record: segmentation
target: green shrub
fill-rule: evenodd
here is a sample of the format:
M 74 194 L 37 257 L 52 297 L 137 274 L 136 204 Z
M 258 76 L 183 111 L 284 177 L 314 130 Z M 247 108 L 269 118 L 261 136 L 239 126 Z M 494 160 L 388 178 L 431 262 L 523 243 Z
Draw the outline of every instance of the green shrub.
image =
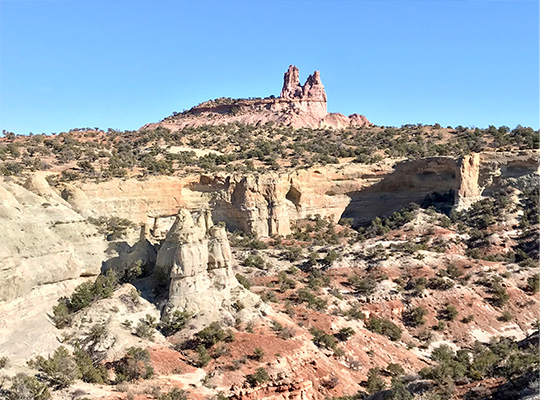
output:
M 352 275 L 348 277 L 348 283 L 356 290 L 358 294 L 368 296 L 374 293 L 377 286 L 377 281 L 370 277 L 361 278 L 356 275 Z
M 465 317 L 460 321 L 464 323 L 469 323 L 473 321 L 474 319 L 474 315 L 470 314 L 472 315 L 469 315 Z
M 419 277 L 421 278 L 414 279 L 410 279 L 407 284 L 405 288 L 407 290 L 412 290 L 418 293 L 422 293 L 426 288 L 428 284 L 428 280 L 424 277 Z
M 315 289 L 320 287 L 327 286 L 331 283 L 329 277 L 324 275 L 321 271 L 317 269 L 314 269 L 309 272 L 308 281 L 308 287 L 311 289 Z
M 509 300 L 509 296 L 506 290 L 499 282 L 493 281 L 490 289 L 491 297 L 489 300 L 493 305 L 497 307 L 501 307 L 505 305 Z
M 156 325 L 157 327 L 156 318 L 146 313 L 145 319 L 141 318 L 137 326 L 136 326 L 134 334 L 139 337 L 142 338 L 153 341 Z
M 278 300 L 277 296 L 275 292 L 270 290 L 268 290 L 263 293 L 262 292 L 261 299 L 265 302 L 278 302 Z
M 212 359 L 212 358 L 208 353 L 206 347 L 203 345 L 199 345 L 196 350 L 197 356 L 197 361 L 196 363 L 197 367 L 202 368 L 207 366 Z
M 380 376 L 380 371 L 376 368 L 371 368 L 368 372 L 368 377 L 366 386 L 368 393 L 373 394 L 377 393 L 386 388 L 386 385 L 384 381 Z
M 154 374 L 154 370 L 151 364 L 150 356 L 147 350 L 136 347 L 132 347 L 127 350 L 127 354 L 114 364 L 117 383 L 128 381 L 132 381 L 140 379 L 150 379 Z
M 174 388 L 167 393 L 162 394 L 156 399 L 161 400 L 188 400 L 188 392 L 185 391 L 181 389 L 175 388 Z
M 133 265 L 127 268 L 123 271 L 123 274 L 120 280 L 123 283 L 128 283 L 132 282 L 143 275 L 143 265 L 141 260 L 137 260 Z
M 308 307 L 312 308 L 318 311 L 322 311 L 327 308 L 327 304 L 326 300 L 320 298 L 314 295 L 308 288 L 303 288 L 297 291 L 297 296 L 300 302 L 304 302 L 307 303 Z
M 386 372 L 392 376 L 395 377 L 401 376 L 405 374 L 405 370 L 404 369 L 400 364 L 394 363 L 389 363 L 387 367 L 385 369 Z
M 331 265 L 332 263 L 340 258 L 340 256 L 335 250 L 331 250 L 325 257 L 323 260 L 323 263 L 327 265 Z
M 401 339 L 402 332 L 401 328 L 400 328 L 389 320 L 383 318 L 371 317 L 367 322 L 366 327 L 371 331 L 388 337 L 390 340 L 395 341 Z
M 264 351 L 260 348 L 255 348 L 254 351 L 252 358 L 258 361 L 260 361 L 263 359 L 264 355 Z
M 57 329 L 61 329 L 71 325 L 73 318 L 73 316 L 68 307 L 69 301 L 66 297 L 61 297 L 57 305 L 53 307 L 53 315 L 51 318 Z
M 436 382 L 440 389 L 452 390 L 454 380 L 462 377 L 466 374 L 469 360 L 466 352 L 461 351 L 456 354 L 448 345 L 444 344 L 432 350 L 431 358 L 437 362 L 437 366 L 424 368 L 419 372 L 421 377 L 425 379 L 430 379 Z
M 427 285 L 430 289 L 437 290 L 442 290 L 440 291 L 448 290 L 454 287 L 455 284 L 451 279 L 442 277 L 433 277 L 428 280 Z
M 296 287 L 296 283 L 293 279 L 289 278 L 287 273 L 286 271 L 282 271 L 278 273 L 278 283 L 280 288 L 280 292 L 285 292 L 286 290 L 293 289 Z
M 339 341 L 346 341 L 355 334 L 355 331 L 350 327 L 346 327 L 341 329 L 340 330 L 340 331 L 334 335 Z
M 23 168 L 21 164 L 17 162 L 6 162 L 0 165 L 0 173 L 5 176 L 9 176 L 18 175 L 23 171 Z
M 176 310 L 171 313 L 167 313 L 158 324 L 158 329 L 162 334 L 166 336 L 170 336 L 183 329 L 186 325 L 189 320 L 192 316 L 192 313 Z
M 59 299 L 58 303 L 53 309 L 53 314 L 52 319 L 56 327 L 60 329 L 70 325 L 72 321 L 72 314 L 82 309 L 87 307 L 92 303 L 100 299 L 111 297 L 117 284 L 116 274 L 111 269 L 104 275 L 99 275 L 93 283 L 89 282 L 85 282 L 77 287 L 69 299 L 64 297 Z
M 252 267 L 260 269 L 264 269 L 265 267 L 265 262 L 263 258 L 259 255 L 248 255 L 244 261 L 244 266 L 248 267 Z
M 71 312 L 76 312 L 82 309 L 87 307 L 91 304 L 95 297 L 93 290 L 93 283 L 89 282 L 84 282 L 76 288 L 74 292 L 71 296 L 69 301 L 68 306 Z
M 299 246 L 295 246 L 287 249 L 283 254 L 283 258 L 291 262 L 298 261 L 302 256 L 302 252 L 303 254 L 302 248 L 298 247 Z
M 251 284 L 248 278 L 247 279 L 244 275 L 237 273 L 235 276 L 239 283 L 245 288 L 249 290 L 251 288 Z
M 134 225 L 130 220 L 124 218 L 114 217 L 106 218 L 108 217 L 101 217 L 97 218 L 89 217 L 88 220 L 91 223 L 98 226 L 100 232 L 106 236 L 108 240 L 118 239 L 125 235 L 128 229 Z
M 365 320 L 365 315 L 360 309 L 358 305 L 354 305 L 348 310 L 344 312 L 344 316 L 350 317 L 351 318 L 355 320 Z
M 451 305 L 447 305 L 445 309 L 441 311 L 440 316 L 444 319 L 448 321 L 452 321 L 457 317 L 458 313 L 458 312 L 455 306 Z
M 540 274 L 534 274 L 527 279 L 527 283 L 526 290 L 534 294 L 538 293 L 540 290 Z
M 17 373 L 12 379 L 11 386 L 6 395 L 6 400 L 47 400 L 51 398 L 51 395 L 47 386 L 47 384 L 40 382 L 36 377 L 27 375 L 23 373 Z
M 326 348 L 334 350 L 337 348 L 337 340 L 335 336 L 329 334 L 322 330 L 315 327 L 310 327 L 309 331 L 313 336 L 312 340 L 317 346 Z
M 422 325 L 425 323 L 424 316 L 427 315 L 427 310 L 422 307 L 417 307 L 403 312 L 402 316 L 405 324 L 412 327 L 417 327 Z
M 508 322 L 512 320 L 513 318 L 513 316 L 510 311 L 506 310 L 504 310 L 502 314 L 498 317 L 498 320 L 504 322 Z
M 76 348 L 73 355 L 77 366 L 81 374 L 81 378 L 84 382 L 100 384 L 108 383 L 108 373 L 104 365 L 94 363 L 89 354 L 80 348 Z
M 223 330 L 219 322 L 213 322 L 208 326 L 195 334 L 195 336 L 199 343 L 208 348 L 221 341 L 234 341 L 234 336 L 232 332 Z
M 261 368 L 257 368 L 254 374 L 247 375 L 246 378 L 249 384 L 254 387 L 260 384 L 267 382 L 270 378 L 267 372 L 264 368 L 260 367 Z
M 64 346 L 61 346 L 56 349 L 52 356 L 45 358 L 42 356 L 38 356 L 34 359 L 27 362 L 29 366 L 36 369 L 40 372 L 40 377 L 47 381 L 50 387 L 57 389 L 60 389 L 68 387 L 77 379 L 81 377 L 80 372 L 74 359 L 69 352 Z

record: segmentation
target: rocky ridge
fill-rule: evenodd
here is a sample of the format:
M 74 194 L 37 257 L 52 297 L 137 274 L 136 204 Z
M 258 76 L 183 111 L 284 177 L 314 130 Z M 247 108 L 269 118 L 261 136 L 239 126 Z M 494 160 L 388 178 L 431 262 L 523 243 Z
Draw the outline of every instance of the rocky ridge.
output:
M 284 82 L 280 97 L 251 100 L 244 99 L 220 101 L 220 99 L 203 103 L 183 113 L 166 118 L 160 122 L 145 125 L 140 129 L 153 129 L 159 126 L 174 130 L 205 125 L 214 125 L 232 123 L 259 124 L 274 123 L 291 127 L 332 128 L 339 129 L 354 126 L 371 125 L 364 115 L 354 114 L 347 116 L 337 113 L 327 113 L 327 96 L 318 70 L 308 77 L 304 85 L 300 84 L 298 67 L 291 65 L 284 76 Z

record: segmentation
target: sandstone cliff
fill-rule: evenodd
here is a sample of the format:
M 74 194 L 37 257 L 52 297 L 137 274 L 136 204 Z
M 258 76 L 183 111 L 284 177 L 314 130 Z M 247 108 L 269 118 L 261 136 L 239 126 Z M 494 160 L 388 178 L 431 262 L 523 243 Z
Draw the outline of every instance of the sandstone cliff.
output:
M 155 238 L 162 238 L 171 226 L 178 211 L 183 207 L 193 211 L 204 207 L 211 208 L 214 221 L 224 221 L 231 232 L 237 229 L 257 234 L 262 237 L 289 234 L 291 223 L 318 214 L 337 222 L 341 218 L 352 218 L 358 223 L 365 223 L 377 216 L 388 215 L 412 202 L 422 203 L 426 197 L 434 193 L 446 196 L 444 207 L 464 208 L 509 180 L 515 185 L 537 178 L 537 151 L 485 152 L 460 158 L 440 157 L 410 161 L 389 160 L 371 165 L 356 164 L 332 165 L 288 172 L 243 175 L 219 173 L 214 175 L 189 176 L 184 178 L 152 178 L 145 181 L 126 181 L 118 179 L 101 183 L 79 183 L 63 190 L 64 197 L 76 209 L 90 213 L 127 218 L 138 224 L 146 224 Z M 82 193 L 78 196 L 65 195 L 67 193 Z
M 31 356 L 50 351 L 58 346 L 57 331 L 48 317 L 59 297 L 71 294 L 75 287 L 100 271 L 102 261 L 106 258 L 106 241 L 95 225 L 90 224 L 56 193 L 52 190 L 42 173 L 38 172 L 18 182 L 9 178 L 0 178 L 0 220 L 2 245 L 0 252 L 0 357 L 8 356 L 14 364 L 24 364 Z
M 298 67 L 291 65 L 284 76 L 284 82 L 280 97 L 253 100 L 241 99 L 236 100 L 226 99 L 220 99 L 203 103 L 185 112 L 167 118 L 158 123 L 147 124 L 141 129 L 150 129 L 160 126 L 175 130 L 187 127 L 233 123 L 238 122 L 249 124 L 264 124 L 269 122 L 297 128 L 301 127 L 324 128 L 345 128 L 351 126 L 358 126 L 371 125 L 365 116 L 354 114 L 348 117 L 338 113 L 327 113 L 327 96 L 318 70 L 308 77 L 304 85 L 300 84 Z
M 152 178 L 144 181 L 115 179 L 107 182 L 68 184 L 52 189 L 41 173 L 32 174 L 30 179 L 17 183 L 5 177 L 0 184 L 0 216 L 2 220 L 4 245 L 0 253 L 0 278 L 5 283 L 0 289 L 0 302 L 23 296 L 37 286 L 99 273 L 102 263 L 112 257 L 104 253 L 109 245 L 94 225 L 87 223 L 86 216 L 122 217 L 149 228 L 151 243 L 144 238 L 125 251 L 127 259 L 113 258 L 108 265 L 115 265 L 120 269 L 137 260 L 153 263 L 155 255 L 152 244 L 163 238 L 173 224 L 180 209 L 197 210 L 211 207 L 214 221 L 224 221 L 230 230 L 240 229 L 263 236 L 288 235 L 292 223 L 316 214 L 336 220 L 345 217 L 362 224 L 379 215 L 387 215 L 411 202 L 421 203 L 425 197 L 434 193 L 448 194 L 446 206 L 462 208 L 504 185 L 512 185 L 522 189 L 538 180 L 537 151 L 485 152 L 458 159 L 443 157 L 397 163 L 388 161 L 374 165 L 351 164 L 320 167 L 280 174 L 274 173 L 241 176 L 224 174 L 193 176 L 182 178 Z M 205 225 L 198 242 L 203 248 L 209 243 L 220 243 L 224 236 L 218 228 Z M 228 279 L 225 267 L 223 278 Z
M 36 173 L 24 183 L 24 187 L 5 177 L 0 182 L 0 224 L 2 228 L 2 246 L 0 253 L 0 302 L 10 300 L 25 295 L 37 286 L 55 283 L 84 276 L 98 275 L 101 263 L 105 257 L 106 242 L 96 227 L 75 211 L 52 190 L 42 174 Z

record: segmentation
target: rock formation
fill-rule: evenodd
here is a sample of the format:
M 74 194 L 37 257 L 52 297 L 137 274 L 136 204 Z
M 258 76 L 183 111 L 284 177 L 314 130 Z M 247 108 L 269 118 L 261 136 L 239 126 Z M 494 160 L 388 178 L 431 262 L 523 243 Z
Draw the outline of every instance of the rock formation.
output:
M 295 66 L 291 65 L 288 70 L 284 75 L 284 83 L 280 97 L 284 99 L 292 100 L 297 99 L 309 101 L 318 101 L 326 103 L 327 100 L 326 93 L 322 84 L 319 71 L 315 71 L 313 75 L 309 75 L 304 86 L 300 85 L 299 76 L 299 69 Z
M 211 125 L 231 123 L 262 124 L 270 122 L 292 127 L 331 128 L 341 129 L 351 126 L 358 126 L 371 125 L 365 116 L 354 114 L 348 117 L 342 114 L 327 112 L 327 96 L 318 70 L 313 75 L 309 75 L 304 85 L 300 85 L 299 71 L 296 66 L 291 65 L 284 76 L 284 82 L 280 97 L 276 98 L 272 96 L 268 98 L 255 100 L 241 99 L 222 101 L 218 100 L 205 102 L 183 113 L 169 117 L 156 124 L 148 124 L 140 129 L 151 129 L 161 126 L 174 130 L 189 126 L 193 127 L 211 124 Z
M 225 228 L 213 225 L 210 211 L 203 211 L 194 219 L 188 210 L 182 209 L 178 214 L 175 222 L 170 230 L 157 255 L 156 267 L 161 269 L 170 276 L 169 299 L 166 311 L 178 309 L 192 313 L 197 317 L 201 325 L 217 320 L 223 320 L 234 321 L 232 314 L 237 312 L 233 306 L 240 299 L 246 308 L 240 312 L 247 315 L 254 309 L 255 304 L 259 302 L 258 297 L 247 291 L 237 282 L 231 267 L 232 256 Z
M 110 258 L 103 263 L 103 270 L 113 269 L 118 276 L 122 276 L 130 268 L 137 265 L 144 269 L 150 268 L 154 266 L 156 261 L 156 249 L 149 239 L 150 234 L 147 225 L 141 225 L 140 239 L 131 246 L 125 242 L 121 242 L 122 245 L 116 247 L 117 257 Z
M 291 65 L 288 70 L 284 75 L 284 82 L 280 97 L 286 99 L 298 99 L 303 97 L 303 88 L 300 83 L 299 76 L 299 71 L 297 67 Z
M 147 224 L 154 238 L 162 238 L 172 225 L 180 208 L 198 211 L 202 206 L 212 208 L 213 220 L 226 222 L 228 229 L 233 231 L 237 229 L 257 234 L 261 237 L 290 234 L 290 224 L 316 214 L 338 221 L 342 217 L 352 217 L 358 222 L 366 222 L 378 215 L 387 215 L 412 202 L 421 203 L 427 195 L 434 193 L 444 194 L 453 191 L 447 205 L 463 209 L 508 181 L 513 184 L 525 183 L 538 176 L 537 152 L 533 151 L 515 152 L 485 152 L 460 158 L 440 157 L 410 161 L 387 161 L 371 165 L 353 163 L 345 165 L 332 165 L 282 173 L 249 174 L 245 175 L 220 173 L 213 175 L 190 176 L 183 178 L 151 178 L 144 182 L 115 180 L 101 183 L 80 183 L 77 190 L 88 194 L 83 202 L 79 195 L 72 206 L 92 213 L 127 218 L 138 224 Z M 67 201 L 71 204 L 73 198 L 66 196 Z
M 76 286 L 84 282 L 100 272 L 101 263 L 106 257 L 105 251 L 107 246 L 105 239 L 96 227 L 75 211 L 49 185 L 42 171 L 30 175 L 28 179 L 18 181 L 10 177 L 0 177 L 0 220 L 2 245 L 0 251 L 0 357 L 7 356 L 15 364 L 23 365 L 31 356 L 41 353 L 48 353 L 60 345 L 56 331 L 48 316 L 60 296 L 70 296 Z
M 2 246 L 0 251 L 0 302 L 8 301 L 27 294 L 36 287 L 85 276 L 97 275 L 100 271 L 101 263 L 105 256 L 106 242 L 95 226 L 87 222 L 85 218 L 76 212 L 52 190 L 42 174 L 36 173 L 24 183 L 24 187 L 8 178 L 0 178 L 0 224 L 2 228 Z
M 319 71 L 315 71 L 313 75 L 309 75 L 303 88 L 303 98 L 308 99 L 315 101 L 320 101 L 326 103 L 327 100 L 326 93 L 322 84 Z

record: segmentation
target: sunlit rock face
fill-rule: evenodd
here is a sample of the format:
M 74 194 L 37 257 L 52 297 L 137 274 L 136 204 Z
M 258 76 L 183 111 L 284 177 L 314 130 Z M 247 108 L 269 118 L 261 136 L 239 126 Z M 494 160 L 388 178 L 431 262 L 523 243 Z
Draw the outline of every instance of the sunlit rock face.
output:
M 284 81 L 280 96 L 261 99 L 239 99 L 222 102 L 218 101 L 208 101 L 197 106 L 184 113 L 169 117 L 158 123 L 145 124 L 141 129 L 153 129 L 160 126 L 173 130 L 181 129 L 185 127 L 195 127 L 205 125 L 215 125 L 231 123 L 260 124 L 272 123 L 297 128 L 303 127 L 318 128 L 332 128 L 339 129 L 354 126 L 372 125 L 365 116 L 357 114 L 346 116 L 340 113 L 327 113 L 327 96 L 321 78 L 320 72 L 316 71 L 306 79 L 304 85 L 300 85 L 299 70 L 295 65 L 290 65 L 284 76 Z
M 291 224 L 317 214 L 337 222 L 341 218 L 352 218 L 358 223 L 366 223 L 378 216 L 387 216 L 413 202 L 422 204 L 426 197 L 435 193 L 447 196 L 438 200 L 443 208 L 463 208 L 509 184 L 522 189 L 538 178 L 538 155 L 535 150 L 515 152 L 483 152 L 460 157 L 436 157 L 414 160 L 388 160 L 369 165 L 356 163 L 320 166 L 285 172 L 267 172 L 258 174 L 212 173 L 182 177 L 151 178 L 143 182 L 114 180 L 109 182 L 80 184 L 78 191 L 88 196 L 66 196 L 66 200 L 76 209 L 95 215 L 115 216 L 128 219 L 137 224 L 146 224 L 154 241 L 163 239 L 175 221 L 178 211 L 184 208 L 193 212 L 205 208 L 212 209 L 212 221 L 225 222 L 229 231 L 240 230 L 263 237 L 278 235 L 285 236 L 291 233 Z
M 166 312 L 177 309 L 195 314 L 201 326 L 214 320 L 233 320 L 233 315 L 237 312 L 233 305 L 240 300 L 245 307 L 244 314 L 253 313 L 255 306 L 259 301 L 258 297 L 247 291 L 237 282 L 231 267 L 232 254 L 226 232 L 224 227 L 213 225 L 210 212 L 205 210 L 194 217 L 187 209 L 181 209 L 157 255 L 156 267 L 161 269 L 170 275 L 169 297 Z
M 26 295 L 33 289 L 42 285 L 53 284 L 83 276 L 97 275 L 100 271 L 101 263 L 105 256 L 106 242 L 95 226 L 91 224 L 81 215 L 72 209 L 50 186 L 41 173 L 34 173 L 26 181 L 19 184 L 9 178 L 0 178 L 0 218 L 2 245 L 0 249 L 0 301 L 9 301 Z

